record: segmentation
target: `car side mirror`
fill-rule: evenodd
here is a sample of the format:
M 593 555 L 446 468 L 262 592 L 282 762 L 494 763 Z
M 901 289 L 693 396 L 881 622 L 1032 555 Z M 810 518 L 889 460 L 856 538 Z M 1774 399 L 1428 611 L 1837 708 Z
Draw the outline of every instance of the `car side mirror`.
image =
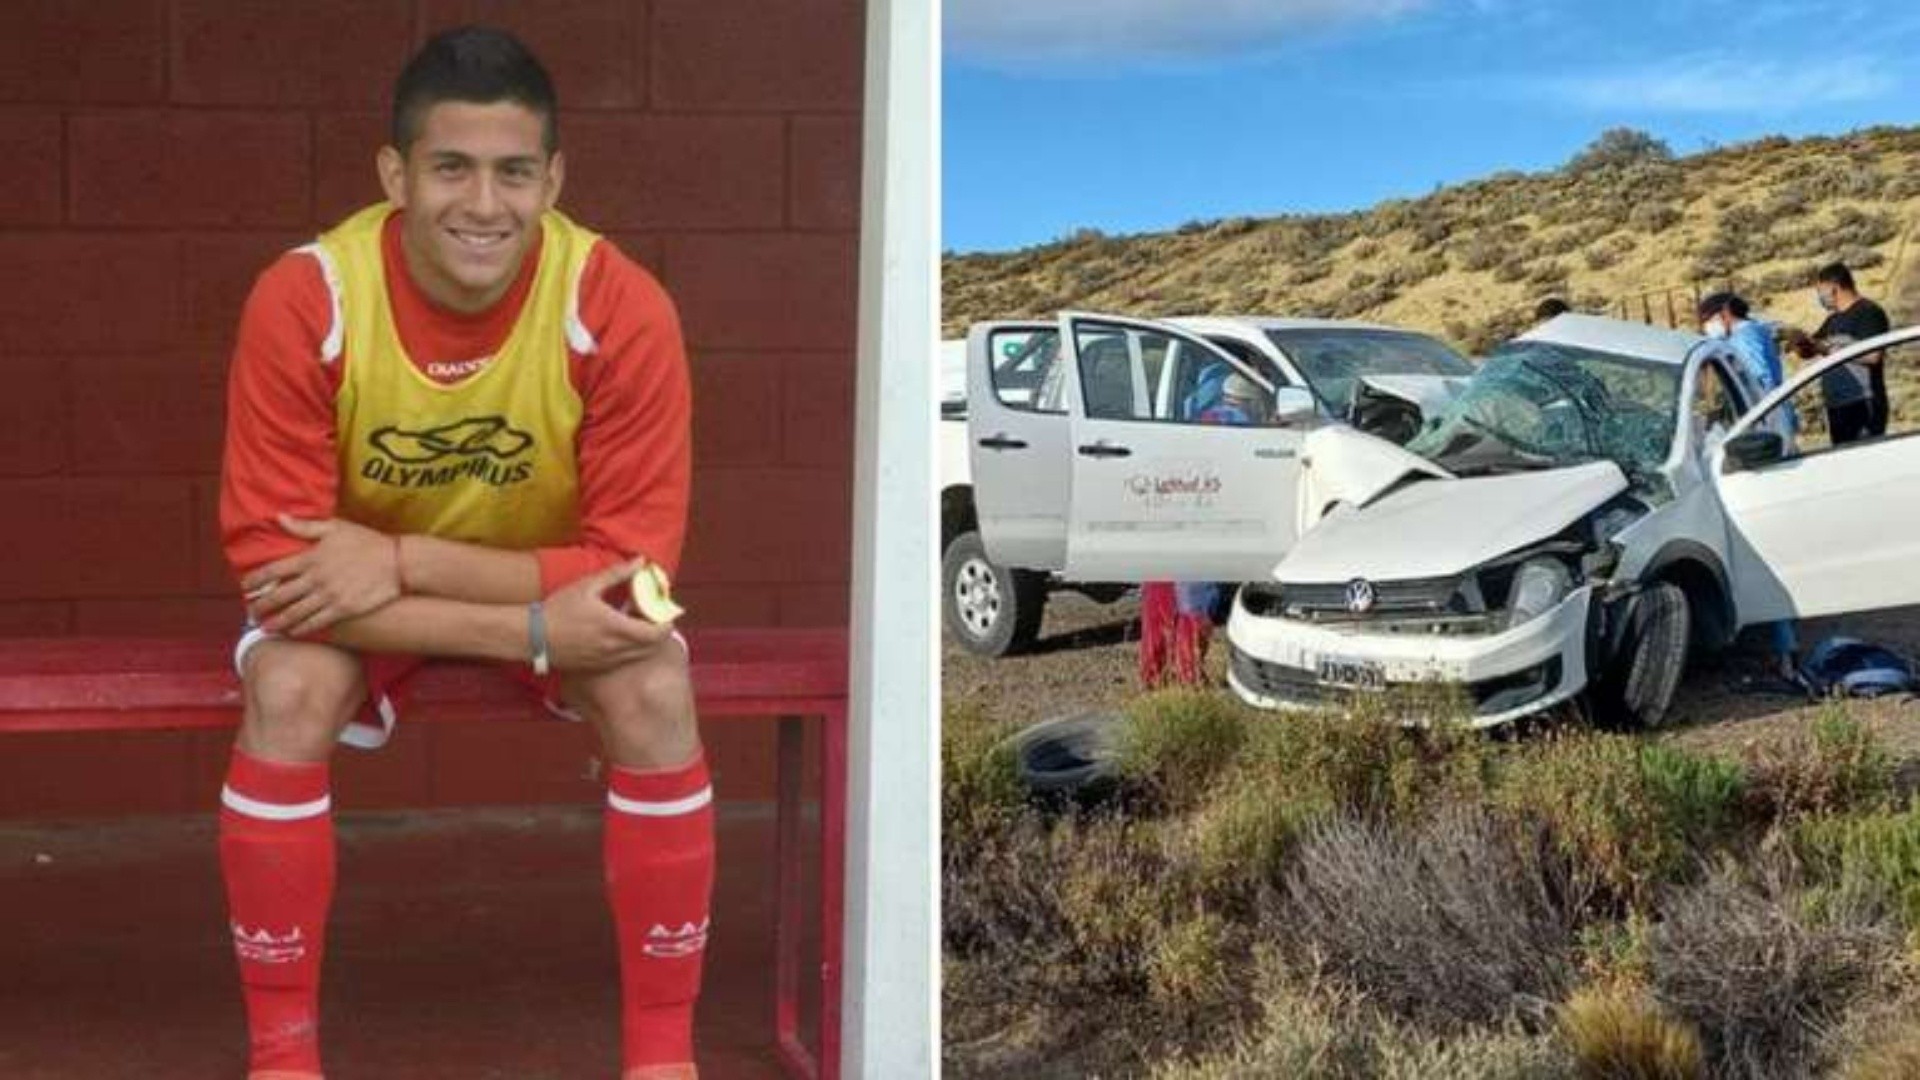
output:
M 1728 471 L 1747 469 L 1782 460 L 1786 454 L 1783 437 L 1778 432 L 1749 430 L 1725 442 L 1726 458 L 1730 467 Z
M 1286 386 L 1275 390 L 1273 408 L 1269 421 L 1269 425 L 1286 426 L 1306 422 L 1314 416 L 1317 410 L 1317 403 L 1311 391 L 1300 387 Z

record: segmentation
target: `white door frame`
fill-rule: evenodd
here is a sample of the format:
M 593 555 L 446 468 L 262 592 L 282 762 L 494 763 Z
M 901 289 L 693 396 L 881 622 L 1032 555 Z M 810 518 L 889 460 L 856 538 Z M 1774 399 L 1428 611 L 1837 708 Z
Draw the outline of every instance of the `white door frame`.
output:
M 850 646 L 851 652 L 841 1074 L 866 1080 L 914 1080 L 934 1076 L 937 1050 L 937 701 L 935 451 L 938 285 L 939 20 L 936 0 L 867 0 Z

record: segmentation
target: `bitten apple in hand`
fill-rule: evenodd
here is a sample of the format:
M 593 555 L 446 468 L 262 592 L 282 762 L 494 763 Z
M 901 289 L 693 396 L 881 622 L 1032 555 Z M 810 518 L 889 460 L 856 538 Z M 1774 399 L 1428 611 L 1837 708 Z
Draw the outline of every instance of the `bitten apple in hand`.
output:
M 639 613 L 645 618 L 657 624 L 666 624 L 675 621 L 685 613 L 683 608 L 671 599 L 669 578 L 658 564 L 648 563 L 636 570 L 631 580 L 632 598 Z

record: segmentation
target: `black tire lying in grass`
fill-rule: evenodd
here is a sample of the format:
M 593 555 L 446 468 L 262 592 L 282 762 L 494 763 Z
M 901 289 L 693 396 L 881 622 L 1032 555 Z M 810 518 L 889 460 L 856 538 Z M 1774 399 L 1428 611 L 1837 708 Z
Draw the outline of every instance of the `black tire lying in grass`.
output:
M 944 553 L 942 569 L 943 616 L 949 629 L 967 652 L 993 657 L 1018 653 L 1030 648 L 1038 636 L 1047 595 L 1046 575 L 1033 571 L 1001 567 L 989 561 L 978 531 L 967 531 L 954 538 Z
M 1625 601 L 1621 614 L 1624 621 L 1615 651 L 1591 687 L 1594 716 L 1604 724 L 1654 729 L 1665 722 L 1686 662 L 1690 636 L 1691 614 L 1684 591 L 1669 582 L 1653 582 Z
M 1043 721 L 1016 732 L 1008 741 L 1013 749 L 1018 776 L 1029 794 L 1044 801 L 1095 802 L 1113 793 L 1118 787 L 1120 718 L 1119 714 L 1093 711 Z

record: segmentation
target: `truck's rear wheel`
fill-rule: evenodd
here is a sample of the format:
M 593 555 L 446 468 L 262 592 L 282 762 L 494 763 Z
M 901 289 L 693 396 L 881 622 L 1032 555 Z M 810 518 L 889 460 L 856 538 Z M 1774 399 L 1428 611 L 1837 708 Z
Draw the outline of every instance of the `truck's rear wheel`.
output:
M 1046 577 L 1038 572 L 1001 567 L 989 561 L 978 533 L 972 530 L 960 534 L 947 546 L 942 566 L 943 612 L 948 628 L 966 651 L 985 656 L 1000 656 L 1024 651 L 1037 639 L 1046 598 Z

